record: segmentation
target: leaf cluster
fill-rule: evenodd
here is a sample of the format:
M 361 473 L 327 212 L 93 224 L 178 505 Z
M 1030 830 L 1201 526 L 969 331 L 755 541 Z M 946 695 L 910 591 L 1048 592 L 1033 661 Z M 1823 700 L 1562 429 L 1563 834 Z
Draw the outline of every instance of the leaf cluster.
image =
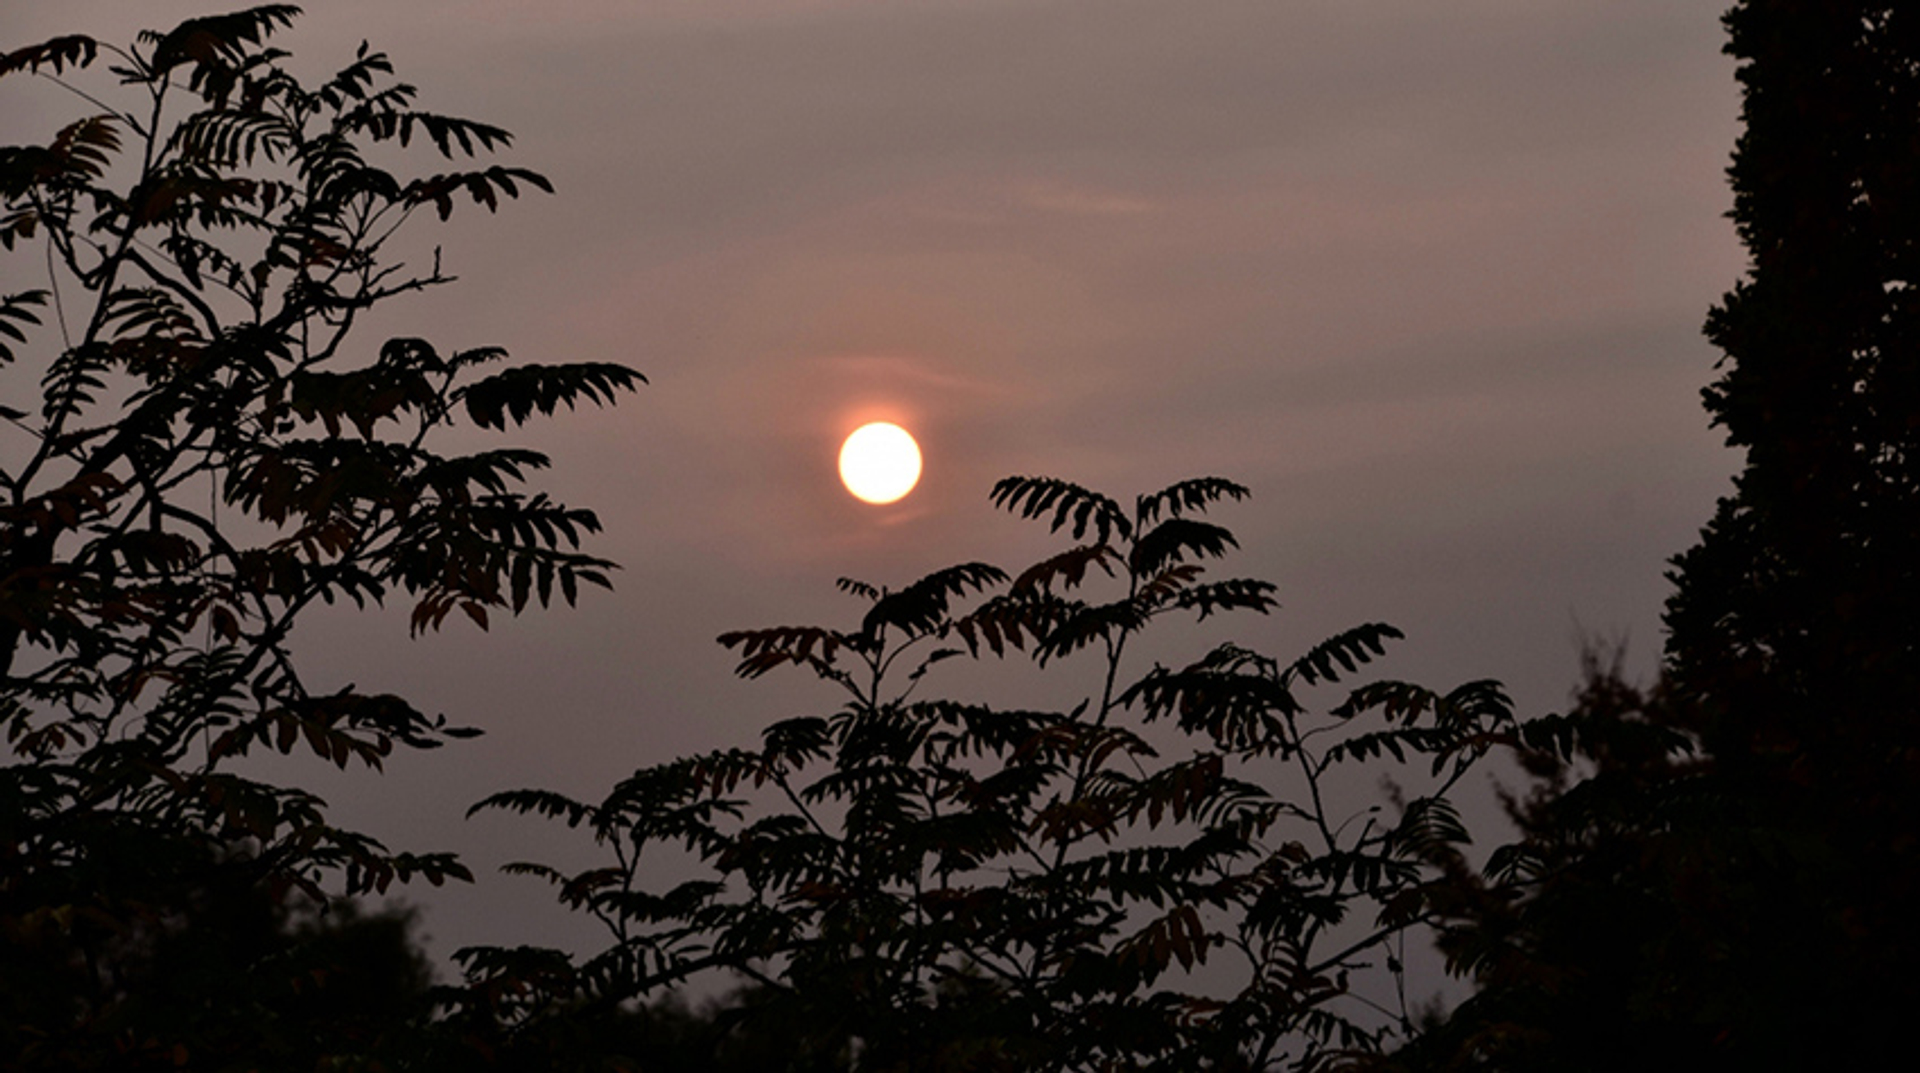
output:
M 1179 667 L 1132 668 L 1126 650 L 1161 619 L 1271 609 L 1273 585 L 1252 579 L 1208 580 L 1203 570 L 1237 544 L 1207 513 L 1246 489 L 1218 478 L 1184 482 L 1137 500 L 1130 514 L 1102 495 L 1054 478 L 1010 478 L 994 488 L 994 502 L 1076 541 L 1016 575 L 978 562 L 941 570 L 897 590 L 844 578 L 839 588 L 867 605 L 856 625 L 754 629 L 722 635 L 748 679 L 799 666 L 839 693 L 840 708 L 770 725 L 758 745 L 646 767 L 597 802 L 532 789 L 496 794 L 474 807 L 533 815 L 587 830 L 612 859 L 576 873 L 528 863 L 510 870 L 552 882 L 564 904 L 599 918 L 614 944 L 581 963 L 555 955 L 533 976 L 495 949 L 464 952 L 475 1006 L 512 992 L 514 1031 L 536 1035 L 563 1011 L 657 994 L 708 974 L 736 974 L 756 988 L 740 1024 L 809 1026 L 791 1039 L 797 1068 L 921 1069 L 1245 1069 L 1326 1067 L 1409 1029 L 1405 1013 L 1378 1010 L 1400 968 L 1389 952 L 1433 913 L 1432 892 L 1466 833 L 1447 793 L 1512 722 L 1504 696 L 1489 682 L 1438 694 L 1400 683 L 1362 684 L 1317 716 L 1301 690 L 1338 683 L 1378 657 L 1399 631 L 1378 623 L 1344 632 L 1286 664 L 1230 644 Z M 1060 709 L 1018 709 L 920 695 L 936 662 L 1016 655 L 1089 681 L 1084 699 Z M 1389 757 L 1428 759 L 1429 790 L 1396 807 L 1334 805 L 1363 767 Z M 687 875 L 661 855 L 699 861 L 693 877 L 656 885 L 661 874 Z M 1371 971 L 1389 983 L 1368 989 L 1351 978 Z
M 369 310 L 449 281 L 438 264 L 411 267 L 393 258 L 393 237 L 425 206 L 442 220 L 462 204 L 488 208 L 548 182 L 529 170 L 466 160 L 508 148 L 511 136 L 491 125 L 421 110 L 384 55 L 363 46 L 346 67 L 317 85 L 300 81 L 270 42 L 299 9 L 274 4 L 186 22 L 123 47 L 71 35 L 0 55 L 0 79 L 55 79 L 91 109 L 38 142 L 0 148 L 0 245 L 46 266 L 46 285 L 0 298 L 0 372 L 8 448 L 0 458 L 0 724 L 15 762 L 0 770 L 0 932 L 10 944 L 70 943 L 72 957 L 102 967 L 69 1002 L 73 1020 L 0 1029 L 0 1052 L 28 1037 L 134 1047 L 114 954 L 151 914 L 143 877 L 222 864 L 277 895 L 383 892 L 396 882 L 471 879 L 449 854 L 400 852 L 332 824 L 318 796 L 261 779 L 246 757 L 268 751 L 381 768 L 397 748 L 428 748 L 478 732 L 379 691 L 309 682 L 289 645 L 295 624 L 319 604 L 405 602 L 414 632 L 438 627 L 455 611 L 477 623 L 607 585 L 613 564 L 581 549 L 598 519 L 526 486 L 548 459 L 521 446 L 445 451 L 450 430 L 504 431 L 585 403 L 608 405 L 643 379 L 621 364 L 508 365 L 497 347 L 449 351 L 417 337 L 368 348 L 355 330 Z M 417 174 L 398 169 L 409 143 L 440 159 Z M 82 89 L 104 64 L 118 87 Z M 62 931 L 77 912 L 99 928 Z

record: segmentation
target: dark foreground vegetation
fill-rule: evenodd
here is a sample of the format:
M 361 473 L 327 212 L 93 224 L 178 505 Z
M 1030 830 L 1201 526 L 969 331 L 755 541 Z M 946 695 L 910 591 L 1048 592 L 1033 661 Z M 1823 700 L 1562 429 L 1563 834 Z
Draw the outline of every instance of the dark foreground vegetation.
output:
M 1916 1002 L 1914 904 L 1920 904 L 1920 566 L 1920 328 L 1910 285 L 1920 268 L 1920 17 L 1894 4 L 1746 0 L 1726 16 L 1746 98 L 1733 213 L 1753 264 L 1706 326 L 1725 358 L 1706 405 L 1747 464 L 1695 547 L 1674 560 L 1664 675 L 1640 689 L 1597 661 L 1567 714 L 1518 719 L 1495 682 L 1426 687 L 1363 677 L 1398 631 L 1363 623 L 1302 654 L 1181 646 L 1181 622 L 1272 611 L 1270 584 L 1206 573 L 1238 545 L 1214 516 L 1248 490 L 1207 477 L 1123 501 L 1053 478 L 1009 478 L 992 500 L 1058 535 L 1060 550 L 1018 573 L 969 562 L 895 588 L 846 579 L 847 622 L 725 634 L 743 675 L 815 675 L 838 706 L 769 726 L 757 744 L 640 769 L 596 801 L 511 789 L 476 805 L 574 829 L 606 858 L 577 874 L 519 864 L 606 927 L 607 949 L 591 958 L 510 946 L 461 950 L 462 980 L 434 985 L 400 912 L 355 908 L 401 883 L 473 880 L 458 860 L 337 828 L 312 793 L 251 779 L 240 761 L 260 749 L 368 766 L 472 733 L 389 696 L 309 690 L 286 637 L 313 602 L 406 600 L 416 631 L 574 598 L 612 566 L 578 549 L 597 522 L 526 484 L 546 459 L 519 447 L 441 454 L 448 429 L 506 430 L 581 402 L 609 403 L 641 378 L 618 364 L 514 365 L 493 348 L 444 353 L 421 337 L 365 345 L 352 330 L 363 312 L 447 278 L 396 262 L 390 235 L 547 186 L 536 172 L 477 160 L 510 144 L 501 129 L 421 110 L 376 51 L 317 86 L 292 80 L 268 41 L 298 14 L 284 5 L 195 20 L 124 48 L 67 36 L 0 56 L 0 75 L 69 84 L 83 114 L 43 143 L 0 149 L 0 244 L 47 266 L 48 287 L 0 297 L 0 712 L 10 751 L 0 774 L 0 1069 L 1106 1070 L 1876 1068 Z M 1535 779 L 1510 804 L 1521 838 L 1469 860 L 1452 792 L 1477 761 L 1514 754 Z M 1032 659 L 1073 700 L 1026 709 L 943 695 L 970 660 Z M 1405 951 L 1434 941 L 1474 994 L 1451 1012 L 1409 1008 Z M 387 147 L 443 158 L 452 170 L 394 174 Z M 690 983 L 731 997 L 691 1010 L 679 997 Z

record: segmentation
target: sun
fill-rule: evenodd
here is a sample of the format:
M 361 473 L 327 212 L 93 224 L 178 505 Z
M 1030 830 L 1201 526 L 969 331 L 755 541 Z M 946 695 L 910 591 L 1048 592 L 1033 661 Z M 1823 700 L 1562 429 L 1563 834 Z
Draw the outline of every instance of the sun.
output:
M 872 504 L 894 503 L 909 493 L 918 481 L 922 467 L 921 453 L 913 437 L 904 429 L 892 423 L 876 422 L 861 426 L 847 438 L 839 453 L 839 471 L 844 484 L 855 497 Z

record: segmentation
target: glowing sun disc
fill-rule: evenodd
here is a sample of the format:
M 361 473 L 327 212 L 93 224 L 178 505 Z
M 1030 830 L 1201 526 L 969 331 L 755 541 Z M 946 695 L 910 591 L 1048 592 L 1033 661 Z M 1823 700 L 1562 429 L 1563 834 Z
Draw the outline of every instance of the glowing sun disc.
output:
M 921 474 L 922 460 L 920 450 L 911 435 L 901 427 L 887 422 L 876 422 L 862 426 L 847 438 L 839 454 L 839 471 L 844 484 L 855 497 L 872 504 L 884 504 L 897 501 L 913 489 Z

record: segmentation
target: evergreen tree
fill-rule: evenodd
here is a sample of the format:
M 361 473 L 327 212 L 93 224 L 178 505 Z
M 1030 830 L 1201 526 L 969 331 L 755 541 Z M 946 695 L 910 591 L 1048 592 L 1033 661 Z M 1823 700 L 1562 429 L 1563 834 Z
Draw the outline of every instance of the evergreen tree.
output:
M 1458 968 L 1476 973 L 1482 991 L 1400 1059 L 1416 1067 L 1517 1069 L 1798 1069 L 1882 1064 L 1920 992 L 1909 963 L 1920 942 L 1912 906 L 1920 903 L 1920 565 L 1920 308 L 1915 291 L 1920 215 L 1920 11 L 1883 0 L 1742 0 L 1725 17 L 1744 92 L 1744 129 L 1731 166 L 1737 228 L 1751 255 L 1750 272 L 1711 314 L 1705 330 L 1726 355 L 1705 404 L 1747 463 L 1696 546 L 1675 560 L 1665 676 L 1651 691 L 1634 690 L 1597 667 L 1569 717 L 1542 721 L 1523 756 L 1549 783 L 1514 812 L 1528 838 L 1496 858 L 1490 888 L 1462 876 L 1456 922 L 1443 943 Z M 1583 782 L 1570 777 L 1576 760 L 1591 766 Z
M 1684 720 L 1711 756 L 1717 791 L 1738 802 L 1767 852 L 1737 861 L 1722 887 L 1751 892 L 1754 923 L 1728 958 L 1753 972 L 1793 973 L 1803 1013 L 1837 1034 L 1894 995 L 1914 996 L 1907 956 L 1920 947 L 1912 908 L 1920 894 L 1920 571 L 1920 279 L 1920 11 L 1893 2 L 1745 0 L 1725 17 L 1744 92 L 1744 130 L 1731 166 L 1737 226 L 1751 256 L 1751 272 L 1709 317 L 1707 334 L 1725 353 L 1722 376 L 1705 394 L 1712 418 L 1746 454 L 1746 465 L 1696 547 L 1677 559 L 1667 616 L 1669 668 Z

